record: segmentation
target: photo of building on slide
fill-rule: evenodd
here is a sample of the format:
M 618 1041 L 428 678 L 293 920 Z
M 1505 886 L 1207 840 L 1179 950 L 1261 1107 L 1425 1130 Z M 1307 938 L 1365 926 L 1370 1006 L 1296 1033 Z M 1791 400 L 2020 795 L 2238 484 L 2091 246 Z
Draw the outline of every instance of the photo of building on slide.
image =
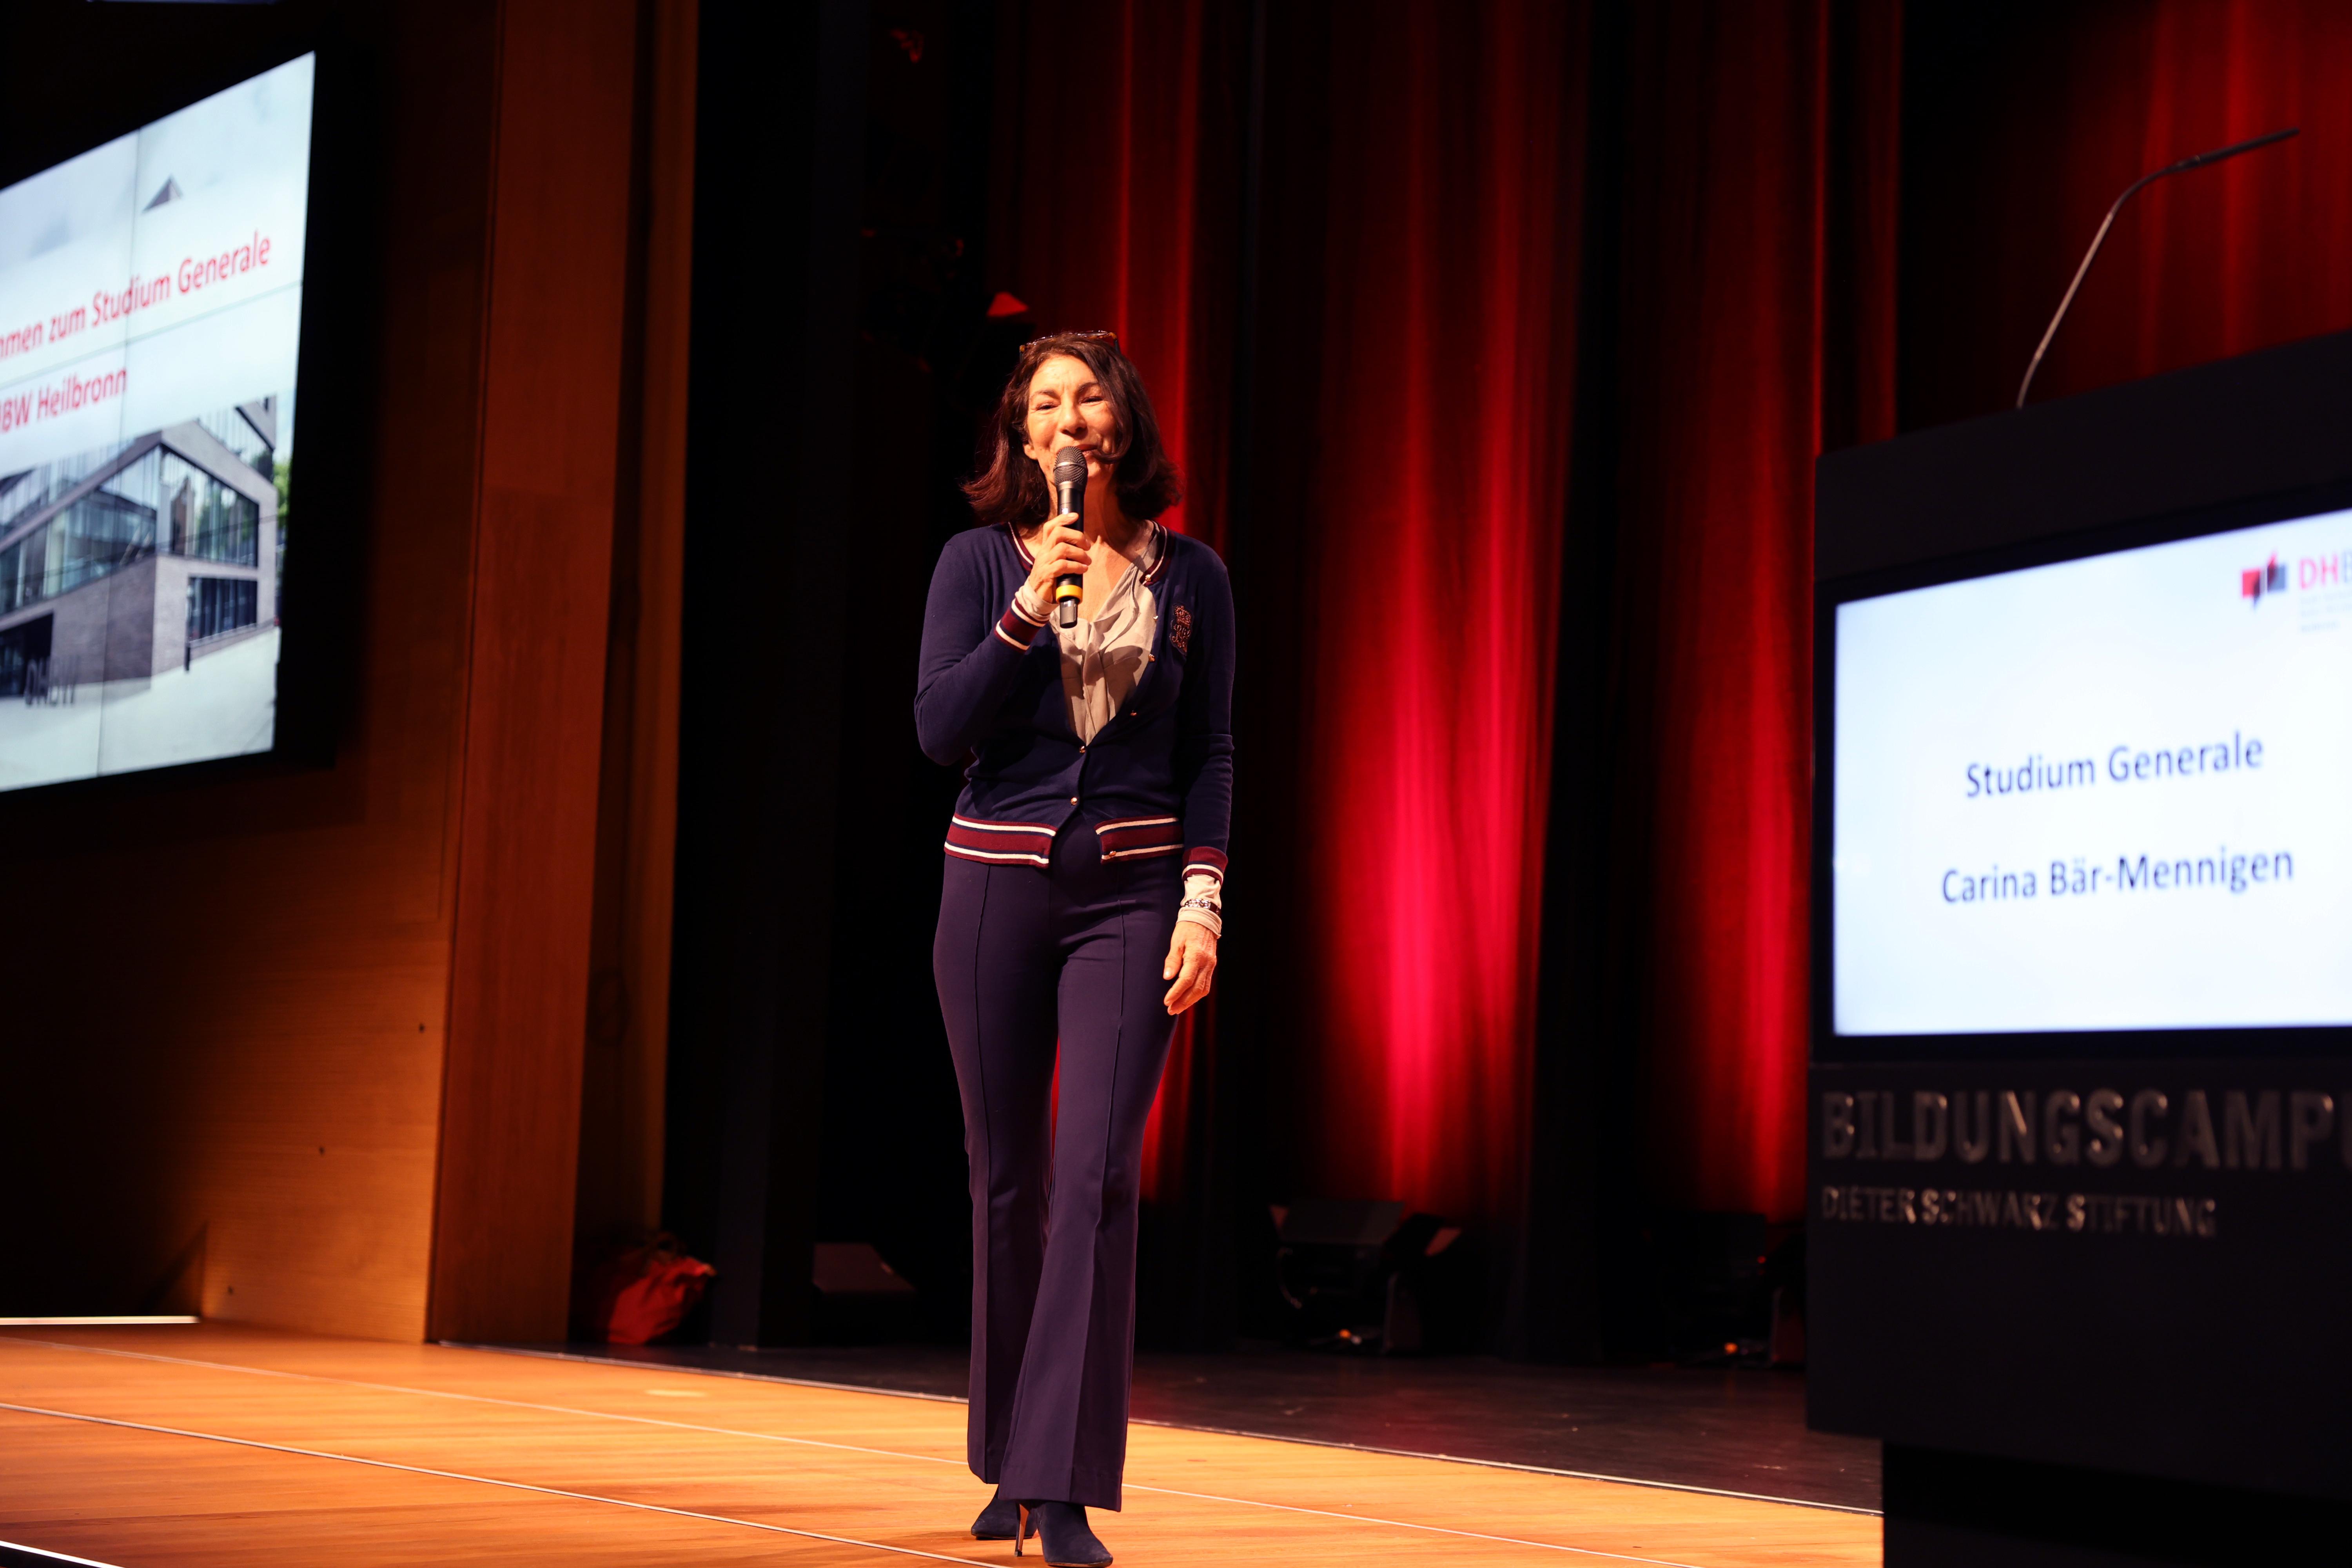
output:
M 314 59 L 306 54 L 0 189 L 0 792 L 274 750 L 285 540 L 301 330 Z
M 274 728 L 287 458 L 282 456 L 281 411 L 290 416 L 290 399 L 273 394 L 22 471 L 0 474 L 0 788 L 269 749 Z

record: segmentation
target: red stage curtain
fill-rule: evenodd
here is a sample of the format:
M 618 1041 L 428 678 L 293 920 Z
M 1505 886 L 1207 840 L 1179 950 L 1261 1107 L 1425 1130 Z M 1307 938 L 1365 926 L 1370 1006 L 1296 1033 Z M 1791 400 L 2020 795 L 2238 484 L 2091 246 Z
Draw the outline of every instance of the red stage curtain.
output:
M 1162 521 L 1226 551 L 1226 510 L 1247 65 L 1246 10 L 1231 0 L 1043 0 L 1003 11 L 990 271 L 1045 331 L 1112 329 L 1150 386 L 1164 440 L 1184 474 L 1186 499 Z M 1145 1142 L 1144 1196 L 1155 1201 L 1179 1197 L 1192 1154 L 1187 1111 L 1208 1092 L 1215 997 L 1181 1022 Z
M 2332 0 L 2147 0 L 1949 16 L 1914 68 L 1924 93 L 1933 95 L 1906 195 L 1904 423 L 1932 424 L 2009 406 L 2026 363 L 2107 205 L 2133 178 L 2180 157 L 2291 124 L 2304 128 L 2299 139 L 2148 187 L 2119 218 L 2034 384 L 2037 402 L 2352 325 L 2352 9 Z
M 1811 461 L 1823 446 L 1892 434 L 1898 16 L 1891 7 L 1801 3 L 1658 5 L 1632 12 L 1626 37 L 1553 5 L 1381 9 L 1330 32 L 1321 94 L 1319 330 L 1312 374 L 1261 372 L 1267 416 L 1311 475 L 1297 525 L 1315 541 L 1311 567 L 1294 582 L 1302 712 L 1297 824 L 1308 919 L 1292 939 L 1309 1003 L 1298 1023 L 1307 1179 L 1323 1191 L 1388 1195 L 1468 1217 L 1496 1217 L 1517 1203 L 1527 1125 L 1560 574 L 1571 432 L 1591 418 L 1617 432 L 1619 731 L 1559 737 L 1560 747 L 1619 746 L 1622 938 L 1654 1110 L 1646 1135 L 1651 1195 L 1672 1205 L 1801 1212 L 1807 965 Z M 1577 283 L 1591 243 L 1621 242 L 1614 410 L 1574 408 Z M 1622 156 L 1623 208 L 1605 222 L 1584 204 L 1585 158 Z M 1622 71 L 1598 109 L 1588 71 Z
M 1252 546 L 1294 568 L 1252 585 L 1244 700 L 1286 714 L 1243 759 L 1243 790 L 1280 793 L 1280 810 L 1246 809 L 1288 836 L 1237 845 L 1236 903 L 1286 880 L 1265 990 L 1284 1014 L 1281 1177 L 1298 1190 L 1389 1195 L 1474 1216 L 1508 1208 L 1528 1128 L 1519 1111 L 1529 1052 L 1559 572 L 1570 432 L 1601 411 L 1570 407 L 1575 284 L 1598 233 L 1582 201 L 1586 154 L 1604 132 L 1624 194 L 1610 238 L 1624 284 L 1615 308 L 1616 729 L 1560 744 L 1618 746 L 1616 938 L 1645 1068 L 1649 1191 L 1664 1203 L 1794 1216 L 1801 1204 L 1807 983 L 1811 460 L 1822 448 L 1892 434 L 1900 10 L 1858 0 L 1669 1 L 1591 17 L 1532 0 L 1454 6 L 1277 7 L 1269 12 L 1265 318 L 1255 337 L 1257 470 L 1297 503 L 1249 521 Z M 2352 322 L 2352 11 L 2317 0 L 2160 0 L 2063 7 L 1919 6 L 1941 31 L 1910 62 L 1928 91 L 1904 169 L 1906 422 L 2001 407 L 2102 209 L 2134 174 L 2187 153 L 2294 121 L 2300 142 L 2150 192 L 2119 228 L 2043 374 L 2051 396 Z M 1246 44 L 1238 4 L 1054 4 L 1014 8 L 1004 37 L 997 273 L 1051 325 L 1112 325 L 1145 369 L 1193 488 L 1181 524 L 1227 547 L 1224 480 L 1234 374 Z M 1055 242 L 1045 193 L 1074 169 L 1101 203 L 1094 240 Z M 1187 1036 L 1162 1114 L 1206 1081 L 1203 1042 Z M 1160 1139 L 1152 1177 L 1164 1195 L 1182 1139 Z
M 1622 69 L 1609 144 L 1625 148 L 1617 426 L 1624 432 L 1619 628 L 1623 737 L 1565 736 L 1568 746 L 1622 745 L 1622 859 L 1642 868 L 1623 942 L 1661 1111 L 1650 1140 L 1660 1195 L 1677 1203 L 1791 1213 L 1802 1177 L 1811 461 L 1822 444 L 1891 429 L 1895 12 L 1812 1 L 1643 7 L 1622 38 L 1580 8 L 1526 0 L 1284 9 L 1269 13 L 1264 319 L 1253 339 L 1251 446 L 1274 505 L 1253 516 L 1244 661 L 1244 790 L 1282 795 L 1236 852 L 1235 902 L 1294 917 L 1261 926 L 1260 1037 L 1284 1090 L 1270 1175 L 1302 1193 L 1390 1196 L 1475 1219 L 1508 1212 L 1519 1194 L 1534 1016 L 1570 448 L 1578 425 L 1579 283 L 1592 239 L 1584 176 L 1596 130 L 1591 72 Z M 1246 42 L 1238 5 L 1068 5 L 1020 7 L 1003 38 L 994 275 L 1048 326 L 1113 326 L 1143 368 L 1192 487 L 1181 525 L 1226 547 L 1223 483 L 1235 378 Z M 1179 1037 L 1147 1176 L 1152 1196 L 1171 1196 L 1210 1065 L 1203 1030 Z M 1101 204 L 1087 239 L 1056 243 L 1046 193 L 1071 170 Z
M 1245 15 L 1229 0 L 1035 0 L 1007 9 L 999 47 L 1000 135 L 992 212 L 991 271 L 1046 331 L 1112 329 L 1145 377 L 1167 442 L 1185 473 L 1186 500 L 1163 521 L 1223 549 L 1225 514 L 1246 68 Z
M 1266 366 L 1260 377 L 1269 459 L 1293 467 L 1304 500 L 1298 515 L 1252 521 L 1305 536 L 1304 572 L 1258 605 L 1291 619 L 1286 667 L 1261 677 L 1297 686 L 1300 726 L 1290 823 L 1306 926 L 1291 934 L 1286 965 L 1305 993 L 1294 1073 L 1313 1114 L 1302 1116 L 1299 1178 L 1311 1192 L 1400 1198 L 1446 1213 L 1485 1216 L 1506 1205 L 1516 1188 L 1532 1026 L 1561 533 L 1570 425 L 1581 190 L 1583 26 L 1576 9 L 1540 2 L 1447 6 L 1390 5 L 1342 12 L 1324 34 L 1318 123 L 1288 131 L 1325 141 L 1320 190 L 1285 194 L 1320 207 L 1283 213 L 1289 226 L 1318 226 L 1324 267 L 1311 280 L 1287 279 L 1293 304 L 1319 313 L 1320 363 Z M 1292 86 L 1277 76 L 1267 85 L 1270 104 Z
M 1654 1197 L 1676 1207 L 1757 1211 L 1783 1221 L 1801 1215 L 1808 982 L 1812 460 L 1826 447 L 1892 435 L 1898 12 L 1818 0 L 1733 5 L 1685 0 L 1637 13 L 1627 114 L 1622 577 L 1632 822 L 1654 814 L 1625 871 L 1629 908 L 1648 892 L 1642 1031 L 1647 1044 L 1649 1178 Z

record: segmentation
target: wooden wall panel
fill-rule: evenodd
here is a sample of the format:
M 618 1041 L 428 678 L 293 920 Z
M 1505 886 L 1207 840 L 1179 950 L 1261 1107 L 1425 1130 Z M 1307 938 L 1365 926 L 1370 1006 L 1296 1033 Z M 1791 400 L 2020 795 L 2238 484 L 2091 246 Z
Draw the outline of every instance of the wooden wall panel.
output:
M 382 0 L 338 7 L 372 103 L 356 168 L 322 168 L 315 184 L 368 182 L 365 247 L 316 251 L 308 282 L 315 307 L 350 328 L 326 374 L 300 389 L 287 637 L 290 658 L 303 636 L 302 541 L 363 538 L 357 672 L 331 767 L 161 775 L 0 799 L 10 902 L 35 917 L 13 924 L 0 1027 L 0 1182 L 15 1239 L 0 1277 L 0 1311 L 121 1310 L 164 1304 L 340 1334 L 412 1340 L 424 1333 L 451 949 L 452 847 L 477 461 L 497 14 L 467 0 Z M 303 21 L 294 8 L 97 6 L 72 0 L 22 0 L 0 10 L 0 58 L 104 58 L 127 100 L 186 90 Z M 10 149 L 37 145 L 92 98 L 68 73 L 19 73 L 0 112 Z M 352 608 L 311 602 L 310 615 L 352 619 Z
M 615 523 L 588 1026 L 583 1075 L 574 1254 L 642 1237 L 661 1223 L 680 718 L 688 393 L 698 21 L 698 0 L 652 0 L 643 33 L 631 272 L 637 331 L 624 377 L 623 437 Z
M 372 1338 L 561 1333 L 570 1250 L 614 493 L 638 6 L 635 0 L 334 0 L 277 7 L 93 6 L 79 0 L 14 0 L 0 10 L 0 58 L 102 58 L 128 99 L 203 85 L 328 16 L 347 45 L 366 156 L 317 174 L 363 209 L 353 244 L 315 251 L 309 288 L 347 333 L 301 388 L 287 637 L 355 619 L 356 668 L 331 765 L 163 774 L 0 799 L 8 900 L 0 1026 L 0 1203 L 14 1222 L 0 1314 L 199 1307 L 208 1315 Z M 71 73 L 34 74 L 0 100 L 0 147 L 71 152 L 121 129 Z M 303 541 L 360 540 L 358 605 L 300 597 Z
M 625 317 L 637 10 L 632 0 L 509 0 L 503 10 L 482 446 L 448 1047 L 429 1332 L 436 1339 L 561 1339 L 566 1323 L 587 993 Z

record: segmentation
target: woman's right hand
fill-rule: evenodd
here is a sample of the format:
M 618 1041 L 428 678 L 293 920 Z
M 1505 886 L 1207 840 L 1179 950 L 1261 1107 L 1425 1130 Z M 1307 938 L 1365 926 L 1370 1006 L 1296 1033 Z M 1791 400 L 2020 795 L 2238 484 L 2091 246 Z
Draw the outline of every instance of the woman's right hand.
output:
M 1049 611 L 1054 607 L 1055 579 L 1064 575 L 1084 576 L 1091 559 L 1083 535 L 1072 526 L 1078 521 L 1076 513 L 1064 513 L 1050 519 L 1037 538 L 1033 568 L 1024 590 L 1031 602 Z

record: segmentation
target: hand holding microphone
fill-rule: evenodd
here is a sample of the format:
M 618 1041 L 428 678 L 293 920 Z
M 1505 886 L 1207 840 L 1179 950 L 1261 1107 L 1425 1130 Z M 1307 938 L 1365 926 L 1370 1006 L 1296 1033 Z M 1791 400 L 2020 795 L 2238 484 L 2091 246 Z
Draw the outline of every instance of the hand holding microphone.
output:
M 1038 535 L 1031 572 L 1024 586 L 1023 595 L 1040 615 L 1055 603 L 1058 585 L 1065 583 L 1081 583 L 1090 559 L 1082 531 L 1075 531 L 1077 521 L 1069 513 L 1050 519 Z M 1075 616 L 1076 598 L 1068 601 Z

